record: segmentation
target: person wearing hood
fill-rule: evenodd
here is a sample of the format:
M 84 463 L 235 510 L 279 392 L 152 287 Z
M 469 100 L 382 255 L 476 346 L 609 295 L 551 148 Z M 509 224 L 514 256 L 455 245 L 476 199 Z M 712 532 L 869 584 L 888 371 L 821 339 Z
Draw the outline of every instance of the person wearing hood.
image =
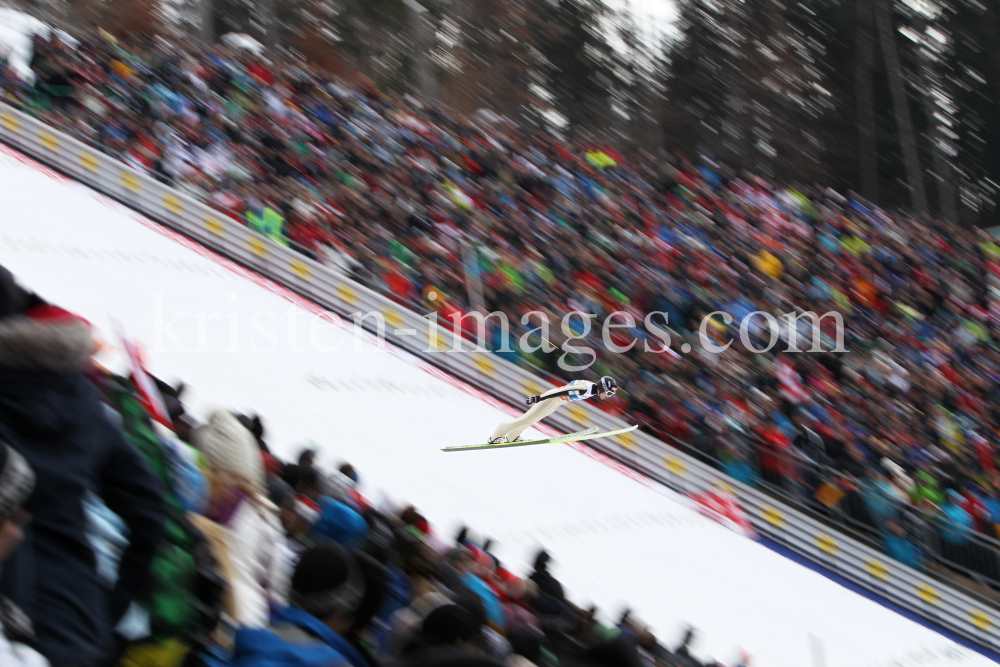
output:
M 4 443 L 0 441 L 0 566 L 17 548 L 24 539 L 23 527 L 30 521 L 30 516 L 20 507 L 34 488 L 35 475 L 23 457 Z M 49 663 L 35 649 L 35 639 L 31 622 L 18 607 L 5 598 L 0 597 L 0 664 L 10 667 L 47 667 Z
M 140 454 L 108 417 L 87 374 L 93 345 L 89 324 L 65 311 L 49 304 L 17 285 L 9 271 L 0 267 L 0 437 L 29 462 L 37 477 L 36 490 L 23 507 L 34 517 L 21 547 L 6 564 L 0 579 L 0 591 L 18 605 L 33 622 L 40 652 L 55 666 L 89 667 L 103 664 L 114 656 L 112 629 L 133 601 L 146 593 L 150 563 L 162 534 L 165 509 L 160 487 Z M 96 569 L 93 549 L 88 539 L 84 497 L 92 490 L 124 521 L 129 539 L 121 556 L 114 586 L 108 590 Z
M 471 551 L 467 547 L 461 546 L 453 550 L 448 559 L 450 565 L 458 574 L 458 580 L 468 590 L 478 596 L 488 624 L 498 631 L 503 631 L 506 625 L 502 606 L 496 594 L 484 580 L 477 573 L 477 564 Z
M 530 575 L 529 579 L 534 582 L 538 589 L 539 595 L 549 596 L 561 602 L 565 602 L 565 597 L 562 585 L 548 570 L 548 565 L 551 560 L 551 556 L 547 552 L 543 550 L 536 557 L 534 565 L 534 572 Z
M 263 459 L 255 439 L 233 414 L 220 410 L 212 415 L 209 422 L 194 431 L 193 442 L 211 464 L 210 482 L 211 502 L 205 517 L 226 528 L 226 548 L 234 570 L 231 583 L 231 614 L 239 626 L 263 627 L 267 624 L 269 607 L 272 602 L 283 602 L 287 589 L 279 549 L 282 539 L 282 531 L 277 509 L 267 498 Z

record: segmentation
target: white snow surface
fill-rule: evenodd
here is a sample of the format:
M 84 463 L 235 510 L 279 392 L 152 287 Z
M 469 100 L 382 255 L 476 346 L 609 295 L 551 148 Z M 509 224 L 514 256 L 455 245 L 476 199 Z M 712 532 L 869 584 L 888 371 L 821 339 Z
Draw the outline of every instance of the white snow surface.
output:
M 556 558 L 552 570 L 577 604 L 596 603 L 610 621 L 628 604 L 671 647 L 689 622 L 699 630 L 693 653 L 734 665 L 743 649 L 758 667 L 807 667 L 815 664 L 811 636 L 819 640 L 827 667 L 988 665 L 989 659 L 699 515 L 680 501 L 567 444 L 445 454 L 440 447 L 483 441 L 511 411 L 399 351 L 381 349 L 354 335 L 350 323 L 317 328 L 311 345 L 308 326 L 316 309 L 286 291 L 149 222 L 137 214 L 0 146 L 0 262 L 40 295 L 88 319 L 108 344 L 117 348 L 115 322 L 144 349 L 148 370 L 169 381 L 181 379 L 189 385 L 188 408 L 201 418 L 222 407 L 263 415 L 268 444 L 277 455 L 291 460 L 311 441 L 320 449 L 320 463 L 332 466 L 349 460 L 362 475 L 362 490 L 377 504 L 387 491 L 396 502 L 411 501 L 449 541 L 462 523 L 495 540 L 494 552 L 513 571 L 526 575 L 541 544 Z M 114 351 L 99 358 L 110 367 L 122 370 L 122 355 Z M 289 334 L 289 312 L 296 315 L 296 336 Z M 156 336 L 171 322 L 170 335 Z

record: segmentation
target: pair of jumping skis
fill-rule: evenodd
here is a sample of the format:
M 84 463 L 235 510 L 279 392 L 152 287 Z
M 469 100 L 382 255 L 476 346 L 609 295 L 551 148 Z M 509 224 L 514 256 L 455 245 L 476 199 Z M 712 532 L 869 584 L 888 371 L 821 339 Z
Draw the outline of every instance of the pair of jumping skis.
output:
M 535 445 L 581 441 L 608 437 L 622 434 L 635 430 L 638 426 L 635 425 L 597 434 L 597 426 L 585 430 L 560 436 L 491 444 L 482 444 L 448 447 L 441 450 L 445 452 L 452 452 L 485 449 L 494 449 Z

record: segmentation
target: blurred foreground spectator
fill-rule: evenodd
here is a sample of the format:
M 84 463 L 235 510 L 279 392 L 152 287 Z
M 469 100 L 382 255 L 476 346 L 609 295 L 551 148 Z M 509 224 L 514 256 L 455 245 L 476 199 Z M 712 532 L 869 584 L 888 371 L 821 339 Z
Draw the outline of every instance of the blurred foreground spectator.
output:
M 25 459 L 16 451 L 0 441 L 0 569 L 24 539 L 24 529 L 32 518 L 21 506 L 31 493 L 35 483 L 34 474 Z M 36 640 L 31 621 L 18 606 L 6 598 L 0 596 L 0 664 L 12 667 L 46 667 L 49 663 L 35 650 Z
M 0 438 L 27 459 L 37 476 L 35 491 L 23 506 L 34 518 L 26 530 L 24 543 L 4 566 L 0 588 L 34 623 L 39 649 L 54 666 L 96 667 L 111 659 L 115 652 L 111 631 L 134 600 L 146 596 L 151 559 L 162 534 L 164 507 L 159 487 L 139 453 L 109 419 L 88 376 L 92 346 L 89 324 L 21 289 L 6 270 L 0 267 Z M 96 570 L 94 553 L 87 537 L 84 498 L 91 491 L 122 519 L 128 532 L 127 546 L 121 555 L 114 587 L 107 588 Z

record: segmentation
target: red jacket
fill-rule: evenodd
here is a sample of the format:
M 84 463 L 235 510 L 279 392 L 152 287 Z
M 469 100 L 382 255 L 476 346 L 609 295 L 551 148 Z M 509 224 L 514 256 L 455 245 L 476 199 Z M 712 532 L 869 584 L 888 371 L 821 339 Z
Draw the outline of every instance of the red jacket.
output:
M 794 454 L 791 442 L 787 436 L 775 427 L 766 427 L 759 430 L 758 434 L 761 439 L 760 452 L 759 456 L 762 469 L 793 479 L 797 478 L 797 466 L 794 462 Z
M 966 492 L 964 495 L 965 502 L 963 503 L 964 509 L 974 518 L 976 530 L 982 533 L 986 532 L 987 527 L 989 523 L 989 513 L 983 503 L 972 493 Z

